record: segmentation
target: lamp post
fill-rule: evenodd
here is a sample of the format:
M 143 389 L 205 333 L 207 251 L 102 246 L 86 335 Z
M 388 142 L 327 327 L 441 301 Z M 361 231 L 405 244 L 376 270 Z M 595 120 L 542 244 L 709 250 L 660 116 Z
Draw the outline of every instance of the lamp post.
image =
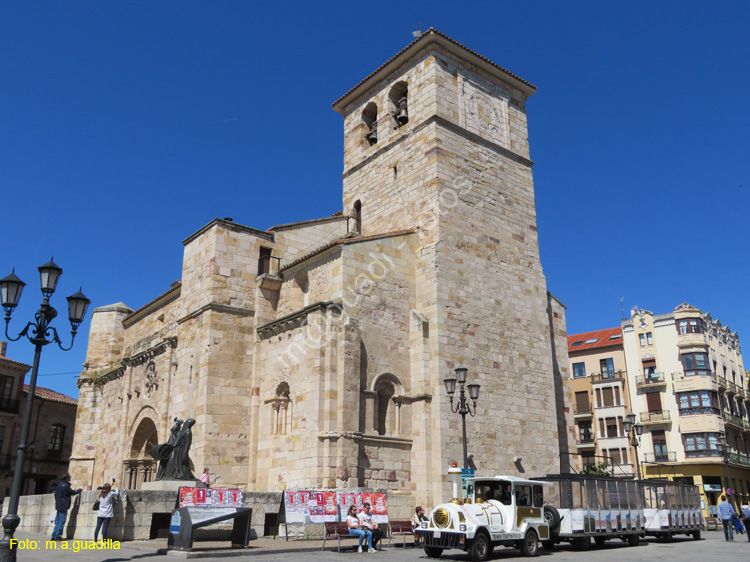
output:
M 50 325 L 58 313 L 49 303 L 49 299 L 55 291 L 62 269 L 51 261 L 39 268 L 43 300 L 33 322 L 29 322 L 15 339 L 9 336 L 8 329 L 12 313 L 18 304 L 23 289 L 26 284 L 17 277 L 14 272 L 0 280 L 0 288 L 3 307 L 5 311 L 5 335 L 11 341 L 17 341 L 25 336 L 35 347 L 34 359 L 25 408 L 20 439 L 10 494 L 10 500 L 7 514 L 2 520 L 4 536 L 0 541 L 0 562 L 14 562 L 16 558 L 16 548 L 11 548 L 11 541 L 20 522 L 20 518 L 17 513 L 20 497 L 26 451 L 31 448 L 28 443 L 33 403 L 42 347 L 54 342 L 65 352 L 71 349 L 78 329 L 91 302 L 81 291 L 67 298 L 69 319 L 72 329 L 71 345 L 67 348 L 62 345 L 55 328 Z
M 443 380 L 450 400 L 451 412 L 458 413 L 462 416 L 463 434 L 463 468 L 468 470 L 467 436 L 466 438 L 466 414 L 470 414 L 473 418 L 476 414 L 476 403 L 479 395 L 480 385 L 476 384 L 471 384 L 465 385 L 467 378 L 467 368 L 462 366 L 455 368 L 456 378 L 447 378 Z M 453 397 L 456 390 L 456 384 L 458 381 L 460 388 L 459 398 L 454 408 Z M 472 406 L 470 406 L 465 393 L 465 386 L 468 388 L 469 396 L 472 401 Z
M 727 483 L 726 490 L 727 488 L 727 495 L 731 500 L 731 497 L 728 492 L 731 486 L 729 467 L 729 450 L 726 436 L 727 435 L 723 434 L 718 437 L 718 449 L 722 456 L 722 459 L 725 464 Z
M 638 449 L 640 442 L 639 438 L 642 434 L 643 430 L 643 425 L 635 423 L 636 417 L 636 413 L 631 412 L 626 415 L 626 417 L 623 423 L 623 427 L 631 445 L 634 449 L 635 453 L 636 467 L 636 478 L 641 479 L 639 462 Z

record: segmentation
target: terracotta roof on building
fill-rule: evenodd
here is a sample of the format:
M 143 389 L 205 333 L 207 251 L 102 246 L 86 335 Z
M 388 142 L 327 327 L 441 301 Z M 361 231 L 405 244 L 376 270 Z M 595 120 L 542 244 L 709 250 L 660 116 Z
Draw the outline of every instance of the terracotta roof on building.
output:
M 78 400 L 67 396 L 47 388 L 37 386 L 35 389 L 35 396 L 47 400 L 72 405 L 78 405 Z M 24 384 L 23 389 L 24 393 L 28 393 L 29 385 Z
M 22 362 L 18 361 L 17 361 L 6 356 L 0 356 L 0 360 L 7 361 L 11 363 L 15 364 L 29 368 L 31 368 L 31 366 Z
M 448 36 L 438 31 L 431 27 L 417 38 L 363 79 L 331 105 L 335 106 L 347 97 L 369 79 L 413 46 L 431 35 L 435 35 L 443 38 L 482 60 L 526 85 L 536 90 L 535 86 L 485 57 L 472 50 Z
M 622 345 L 622 327 L 618 327 L 601 330 L 593 331 L 570 335 L 568 337 L 568 350 L 569 354 L 581 351 L 618 345 Z

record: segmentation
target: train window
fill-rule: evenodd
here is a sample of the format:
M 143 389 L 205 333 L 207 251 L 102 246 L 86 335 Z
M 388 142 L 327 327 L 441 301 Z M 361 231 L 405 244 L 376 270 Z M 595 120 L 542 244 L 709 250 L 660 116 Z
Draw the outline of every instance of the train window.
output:
M 543 507 L 544 503 L 544 496 L 543 491 L 541 485 L 533 485 L 533 507 Z
M 516 493 L 516 505 L 520 507 L 532 505 L 531 486 L 516 486 L 515 495 Z

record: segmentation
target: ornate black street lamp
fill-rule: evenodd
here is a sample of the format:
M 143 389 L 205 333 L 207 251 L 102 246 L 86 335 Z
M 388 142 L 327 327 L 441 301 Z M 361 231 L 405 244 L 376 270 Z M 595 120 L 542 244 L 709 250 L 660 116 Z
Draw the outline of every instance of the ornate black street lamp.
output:
M 718 443 L 717 447 L 722 456 L 722 459 L 725 464 L 727 483 L 726 490 L 727 488 L 727 496 L 731 501 L 731 497 L 729 493 L 729 489 L 731 488 L 731 484 L 729 468 L 730 454 L 726 436 L 727 435 L 723 434 L 718 437 Z
M 476 414 L 476 404 L 479 394 L 480 384 L 472 384 L 466 385 L 467 386 L 472 403 L 471 407 L 466 399 L 465 390 L 465 386 L 468 369 L 462 366 L 458 366 L 455 370 L 457 378 L 447 378 L 443 380 L 450 400 L 451 410 L 454 413 L 458 413 L 462 416 L 463 432 L 463 449 L 464 469 L 468 469 L 467 437 L 466 436 L 466 414 L 470 414 L 473 418 Z M 454 409 L 453 398 L 456 388 L 456 382 L 460 383 L 460 391 L 459 398 Z
M 643 434 L 643 425 L 635 423 L 636 418 L 636 414 L 630 411 L 623 422 L 623 428 L 629 440 L 631 446 L 633 446 L 635 452 L 636 468 L 636 478 L 639 479 L 641 478 L 639 462 L 638 449 L 640 445 L 640 441 L 639 437 Z
M 91 302 L 81 291 L 67 298 L 69 319 L 72 329 L 71 343 L 69 347 L 64 347 L 58 336 L 56 329 L 50 325 L 58 313 L 49 303 L 49 299 L 55 291 L 62 269 L 51 261 L 39 268 L 43 301 L 35 316 L 35 320 L 28 323 L 16 338 L 9 337 L 8 330 L 11 316 L 19 301 L 23 289 L 26 284 L 15 275 L 14 271 L 0 281 L 2 305 L 5 311 L 5 335 L 11 341 L 16 341 L 25 336 L 36 347 L 28 392 L 10 496 L 10 501 L 7 514 L 2 520 L 4 536 L 0 541 L 0 562 L 14 562 L 16 558 L 16 548 L 11 548 L 11 540 L 20 522 L 20 518 L 17 513 L 20 497 L 26 450 L 30 448 L 27 442 L 31 423 L 32 410 L 41 352 L 43 347 L 54 342 L 65 352 L 71 349 L 78 329 Z

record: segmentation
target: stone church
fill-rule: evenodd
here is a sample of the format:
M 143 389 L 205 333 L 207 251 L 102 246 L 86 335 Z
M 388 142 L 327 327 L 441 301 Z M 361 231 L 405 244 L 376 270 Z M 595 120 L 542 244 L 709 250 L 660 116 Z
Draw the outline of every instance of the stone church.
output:
M 481 384 L 476 417 L 468 417 L 468 448 L 478 474 L 541 474 L 565 470 L 574 425 L 566 403 L 568 375 L 564 306 L 548 292 L 540 261 L 525 101 L 536 91 L 532 84 L 431 28 L 332 104 L 344 120 L 343 208 L 331 216 L 259 230 L 227 219 L 214 219 L 185 240 L 182 276 L 170 289 L 135 311 L 122 303 L 97 308 L 93 313 L 85 368 L 79 379 L 80 396 L 70 471 L 76 485 L 99 485 L 115 476 L 123 487 L 136 489 L 155 476 L 155 463 L 148 453 L 156 443 L 167 441 L 173 418 L 196 418 L 191 455 L 197 476 L 208 466 L 215 485 L 254 490 L 366 488 L 413 496 L 416 502 L 432 505 L 448 494 L 447 469 L 453 461 L 462 464 L 461 415 L 453 414 L 443 382 L 460 363 L 468 368 L 468 382 Z

